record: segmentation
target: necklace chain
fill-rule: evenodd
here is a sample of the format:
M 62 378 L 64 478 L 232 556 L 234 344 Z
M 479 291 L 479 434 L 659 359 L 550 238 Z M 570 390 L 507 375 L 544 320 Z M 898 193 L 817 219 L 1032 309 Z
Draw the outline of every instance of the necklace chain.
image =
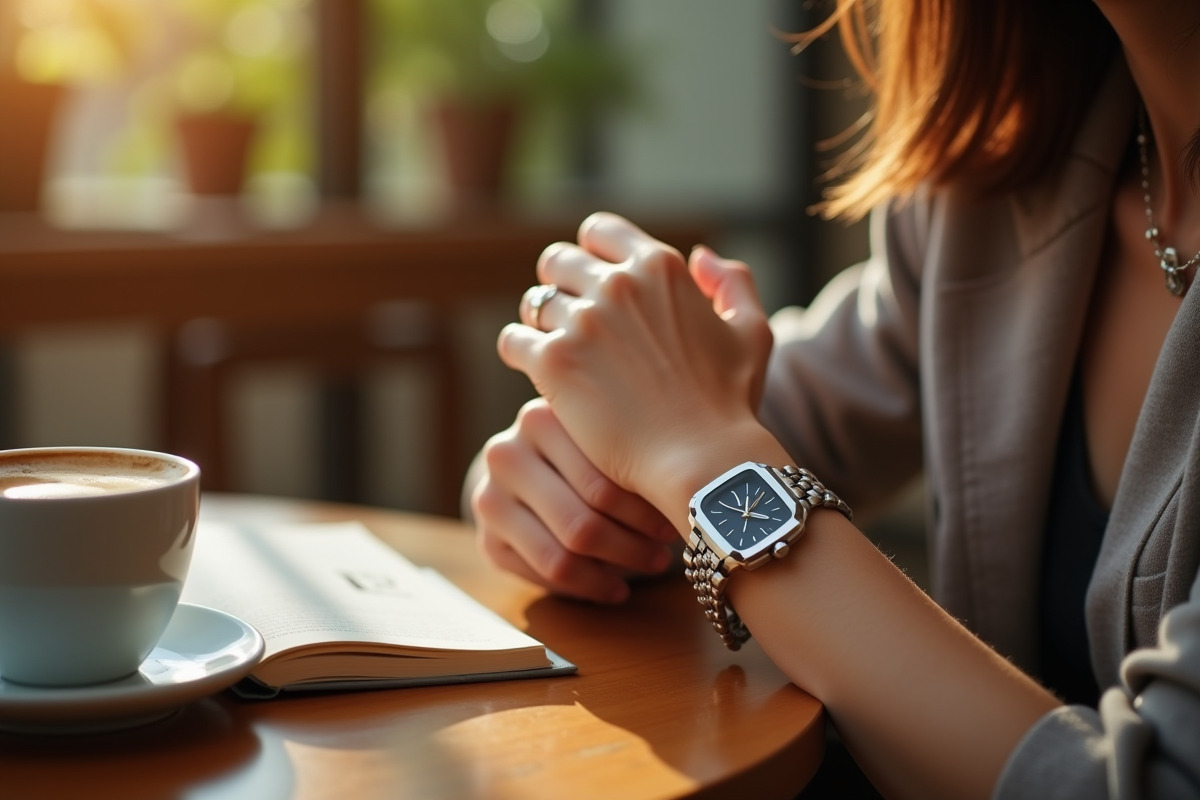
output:
M 1187 288 L 1187 284 L 1184 273 L 1200 261 L 1200 251 L 1181 265 L 1175 248 L 1162 246 L 1160 239 L 1160 232 L 1155 222 L 1152 204 L 1149 178 L 1148 139 L 1145 110 L 1141 109 L 1138 115 L 1138 127 L 1137 140 L 1141 172 L 1141 184 L 1147 222 L 1146 239 L 1150 241 L 1164 273 L 1166 288 L 1172 295 L 1181 296 Z

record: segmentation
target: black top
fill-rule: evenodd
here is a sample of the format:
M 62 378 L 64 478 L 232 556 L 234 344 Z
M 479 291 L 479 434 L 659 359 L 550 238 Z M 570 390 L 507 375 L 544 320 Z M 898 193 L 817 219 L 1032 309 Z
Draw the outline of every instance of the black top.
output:
M 1098 556 L 1109 515 L 1097 499 L 1092 486 L 1084 422 L 1081 379 L 1077 369 L 1072 383 L 1060 433 L 1046 523 L 1040 582 L 1040 625 L 1041 679 L 1045 685 L 1067 703 L 1097 706 L 1100 692 L 1091 666 L 1084 611 L 1086 593 Z

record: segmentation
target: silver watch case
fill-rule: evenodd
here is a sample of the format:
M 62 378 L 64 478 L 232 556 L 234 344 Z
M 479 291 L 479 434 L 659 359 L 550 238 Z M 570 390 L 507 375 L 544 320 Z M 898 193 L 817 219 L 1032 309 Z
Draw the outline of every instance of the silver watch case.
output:
M 689 522 L 692 528 L 702 534 L 706 544 L 721 561 L 725 563 L 727 572 L 734 569 L 754 570 L 771 560 L 787 555 L 791 544 L 803 534 L 807 518 L 808 509 L 798 501 L 792 490 L 775 470 L 763 464 L 751 462 L 742 462 L 714 479 L 693 495 L 689 504 Z M 703 500 L 710 494 L 736 475 L 748 470 L 753 470 L 760 474 L 768 485 L 773 487 L 789 511 L 790 520 L 762 541 L 748 548 L 738 549 L 728 542 L 719 532 L 716 525 L 703 512 Z

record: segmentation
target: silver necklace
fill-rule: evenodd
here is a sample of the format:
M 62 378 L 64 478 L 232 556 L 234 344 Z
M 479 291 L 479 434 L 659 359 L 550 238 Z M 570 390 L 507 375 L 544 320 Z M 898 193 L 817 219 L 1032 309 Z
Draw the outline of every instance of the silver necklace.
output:
M 1175 248 L 1162 246 L 1159 238 L 1160 232 L 1154 220 L 1149 179 L 1148 140 L 1145 110 L 1141 109 L 1138 115 L 1138 129 L 1137 140 L 1141 171 L 1141 183 L 1147 221 L 1146 237 L 1152 244 L 1156 256 L 1164 273 L 1166 288 L 1172 295 L 1181 296 L 1188 287 L 1184 273 L 1200 261 L 1199 251 L 1186 262 L 1180 265 L 1178 254 Z

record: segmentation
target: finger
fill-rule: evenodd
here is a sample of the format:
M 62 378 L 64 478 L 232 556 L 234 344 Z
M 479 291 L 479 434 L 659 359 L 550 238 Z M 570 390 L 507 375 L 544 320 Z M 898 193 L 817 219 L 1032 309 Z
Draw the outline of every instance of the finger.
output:
M 708 247 L 696 247 L 689 257 L 688 266 L 695 282 L 703 294 L 710 299 L 714 310 L 736 333 L 749 350 L 749 357 L 759 364 L 749 401 L 756 408 L 761 399 L 765 377 L 765 366 L 773 344 L 773 336 L 764 310 L 761 305 L 750 269 L 744 262 L 722 259 Z
M 713 303 L 714 310 L 724 319 L 735 324 L 751 319 L 757 323 L 764 315 L 750 268 L 743 262 L 721 258 L 709 248 L 701 246 L 694 249 L 689 258 L 688 265 L 693 278 L 700 289 Z
M 563 475 L 563 464 L 542 446 L 549 437 L 560 451 L 575 449 L 564 433 L 557 432 L 546 422 L 553 414 L 523 413 L 519 424 L 532 442 L 534 448 L 510 448 L 492 451 L 493 458 L 504 463 L 489 464 L 494 481 L 528 507 L 566 551 L 638 572 L 656 574 L 667 568 L 673 560 L 667 545 L 623 524 L 600 507 L 591 506 Z M 631 510 L 637 506 L 634 501 L 645 502 L 613 486 L 614 491 L 604 497 L 617 503 L 618 495 L 623 495 Z M 651 525 L 659 523 L 655 512 L 647 518 Z M 593 469 L 602 482 L 609 483 Z M 579 470 L 586 469 L 577 464 L 573 468 Z
M 579 498 L 590 507 L 610 517 L 634 533 L 650 539 L 641 557 L 645 564 L 643 570 L 656 571 L 660 550 L 653 543 L 674 544 L 680 536 L 674 525 L 655 507 L 643 498 L 623 489 L 609 479 L 594 466 L 572 441 L 548 406 L 525 415 L 525 422 L 536 445 Z
M 521 301 L 519 313 L 523 325 L 547 334 L 564 327 L 571 314 L 581 307 L 592 304 L 592 301 L 580 298 L 558 288 L 551 296 L 542 298 L 535 313 L 530 297 L 531 289 Z
M 619 602 L 627 597 L 628 589 L 619 568 L 570 551 L 562 545 L 534 513 L 506 489 L 489 485 L 492 475 L 477 489 L 475 501 L 481 547 L 495 563 L 557 593 L 600 602 Z
M 579 229 L 578 240 L 580 247 L 593 254 L 614 264 L 624 262 L 640 251 L 650 248 L 670 250 L 674 249 L 656 239 L 623 217 L 607 212 L 596 212 L 583 221 Z
M 558 316 L 559 322 L 554 322 L 551 318 L 556 316 L 550 307 L 555 304 L 569 302 L 570 296 L 566 290 L 554 283 L 536 285 L 529 288 L 523 295 L 519 305 L 519 317 L 522 323 L 537 330 L 549 331 L 561 325 L 561 315 Z
M 544 577 L 558 581 L 571 579 L 564 571 L 577 569 L 576 559 L 583 558 L 592 563 L 642 574 L 660 574 L 674 562 L 671 551 L 667 545 L 635 533 L 604 514 L 588 506 L 573 492 L 539 492 L 527 499 L 529 512 L 540 522 L 540 528 L 549 532 L 553 541 L 544 537 L 524 540 L 531 545 L 529 553 L 522 553 L 537 566 Z
M 539 280 L 547 284 L 555 284 L 562 290 L 577 296 L 584 296 L 601 271 L 611 269 L 611 265 L 576 244 L 557 242 L 544 249 L 538 259 L 536 270 Z
M 497 352 L 503 362 L 509 367 L 529 375 L 533 360 L 533 351 L 549 334 L 533 328 L 524 324 L 510 323 L 501 330 L 497 340 Z
M 671 564 L 670 545 L 679 540 L 679 534 L 656 510 L 642 499 L 628 493 L 601 477 L 605 486 L 598 495 L 614 497 L 614 502 L 607 507 L 594 507 L 572 487 L 570 494 L 554 495 L 542 492 L 530 500 L 531 507 L 571 552 L 582 554 L 638 572 L 656 574 Z M 623 515 L 630 523 L 618 518 L 617 514 Z

